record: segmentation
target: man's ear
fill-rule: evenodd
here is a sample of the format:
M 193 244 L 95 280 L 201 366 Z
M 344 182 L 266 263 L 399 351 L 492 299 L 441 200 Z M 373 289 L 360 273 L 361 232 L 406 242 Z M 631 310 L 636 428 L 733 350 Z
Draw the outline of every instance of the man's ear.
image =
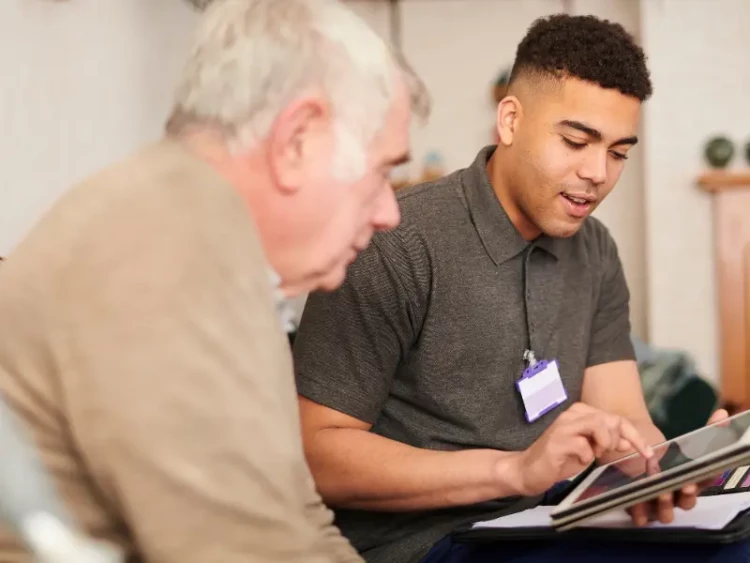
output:
M 315 143 L 325 131 L 330 117 L 329 107 L 321 98 L 311 96 L 296 99 L 283 110 L 273 122 L 268 139 L 268 151 L 269 167 L 276 186 L 286 193 L 293 193 L 302 187 L 311 161 L 316 158 L 315 151 Z
M 512 145 L 515 133 L 523 111 L 521 104 L 517 97 L 513 96 L 507 96 L 499 102 L 497 109 L 496 120 L 496 125 L 499 141 L 503 145 L 508 146 Z

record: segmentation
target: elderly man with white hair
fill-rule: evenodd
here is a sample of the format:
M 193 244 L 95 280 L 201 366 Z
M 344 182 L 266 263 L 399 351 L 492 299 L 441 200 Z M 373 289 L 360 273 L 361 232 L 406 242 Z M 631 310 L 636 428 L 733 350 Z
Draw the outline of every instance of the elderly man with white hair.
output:
M 371 29 L 335 0 L 220 0 L 204 14 L 163 138 L 68 190 L 10 255 L 0 277 L 0 390 L 33 439 L 68 509 L 84 531 L 123 550 L 128 561 L 354 563 L 362 560 L 332 524 L 332 517 L 318 496 L 304 458 L 290 355 L 278 309 L 284 297 L 341 285 L 347 267 L 376 231 L 396 226 L 401 218 L 388 178 L 392 168 L 407 158 L 411 115 L 428 113 L 422 83 Z M 19 541 L 7 530 L 0 537 L 0 561 L 29 561 Z

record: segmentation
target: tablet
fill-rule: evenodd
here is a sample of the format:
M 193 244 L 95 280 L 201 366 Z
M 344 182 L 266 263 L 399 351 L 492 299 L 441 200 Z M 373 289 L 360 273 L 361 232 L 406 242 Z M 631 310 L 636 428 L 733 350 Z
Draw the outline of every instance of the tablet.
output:
M 617 508 L 624 508 L 655 497 L 664 492 L 676 490 L 689 483 L 705 479 L 750 462 L 750 410 L 724 420 L 704 427 L 653 447 L 654 456 L 648 460 L 639 454 L 632 454 L 612 463 L 595 468 L 551 513 L 553 527 L 562 530 L 570 528 L 604 512 Z

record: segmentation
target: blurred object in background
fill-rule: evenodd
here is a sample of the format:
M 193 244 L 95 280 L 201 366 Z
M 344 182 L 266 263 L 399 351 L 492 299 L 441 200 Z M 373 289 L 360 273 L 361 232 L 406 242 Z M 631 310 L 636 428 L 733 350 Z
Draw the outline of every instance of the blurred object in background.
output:
M 445 169 L 443 157 L 438 151 L 430 151 L 424 157 L 422 173 L 420 180 L 420 182 L 427 182 L 437 180 L 445 175 Z
M 33 444 L 4 400 L 0 399 L 0 456 L 2 460 L 0 467 L 0 515 L 23 540 L 29 550 L 39 563 L 117 563 L 123 560 L 121 555 L 110 546 L 85 538 L 75 527 L 48 475 Z
M 668 440 L 704 426 L 713 412 L 719 405 L 718 393 L 705 379 L 698 374 L 693 361 L 687 353 L 677 350 L 655 349 L 633 336 L 632 339 L 635 350 L 644 395 L 649 412 L 655 424 Z
M 433 150 L 426 153 L 423 160 L 421 173 L 418 177 L 412 178 L 410 174 L 410 168 L 408 163 L 399 166 L 394 169 L 391 174 L 391 182 L 394 190 L 397 191 L 402 189 L 411 185 L 432 181 L 443 177 L 446 173 L 444 160 L 441 154 L 437 151 Z
M 409 163 L 404 163 L 394 168 L 391 173 L 391 181 L 393 189 L 397 191 L 406 187 L 411 184 L 409 170 Z
M 735 151 L 734 143 L 730 139 L 723 135 L 719 135 L 711 138 L 706 143 L 704 147 L 704 155 L 709 165 L 713 168 L 725 168 L 731 161 L 734 155 Z
M 506 68 L 499 74 L 494 83 L 492 89 L 492 98 L 495 104 L 497 104 L 507 95 L 508 86 L 511 70 L 511 68 Z

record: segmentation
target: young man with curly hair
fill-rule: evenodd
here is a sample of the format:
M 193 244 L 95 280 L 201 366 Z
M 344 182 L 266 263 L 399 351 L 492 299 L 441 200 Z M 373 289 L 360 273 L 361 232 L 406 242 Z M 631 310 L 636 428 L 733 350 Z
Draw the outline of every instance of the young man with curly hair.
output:
M 458 527 L 536 505 L 558 484 L 598 460 L 607 462 L 633 447 L 653 456 L 648 445 L 663 441 L 645 406 L 630 338 L 629 294 L 615 242 L 602 224 L 590 215 L 616 185 L 637 138 L 641 107 L 653 92 L 643 51 L 621 26 L 589 16 L 556 15 L 536 21 L 519 45 L 508 92 L 497 108 L 498 145 L 483 148 L 471 165 L 444 178 L 399 192 L 402 222 L 395 230 L 378 234 L 350 269 L 344 286 L 334 293 L 310 295 L 294 348 L 306 454 L 322 497 L 336 510 L 336 523 L 369 563 L 520 561 L 665 561 L 678 547 L 513 542 L 478 546 L 457 545 L 449 535 Z M 696 503 L 697 484 L 630 510 L 635 524 L 644 524 L 651 515 L 668 523 L 676 506 L 689 509 Z M 725 548 L 731 561 L 740 561 L 741 546 L 693 547 L 678 554 L 680 561 L 706 561 Z M 540 394 L 524 382 L 535 381 L 549 393 Z

